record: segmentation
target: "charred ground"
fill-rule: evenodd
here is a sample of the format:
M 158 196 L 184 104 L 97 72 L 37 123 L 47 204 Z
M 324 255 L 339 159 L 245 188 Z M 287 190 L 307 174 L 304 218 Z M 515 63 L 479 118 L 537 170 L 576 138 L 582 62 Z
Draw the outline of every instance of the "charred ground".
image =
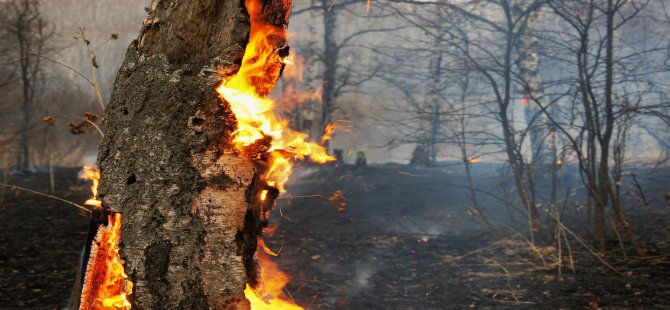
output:
M 274 236 L 265 238 L 269 247 L 280 252 L 279 265 L 294 277 L 286 294 L 309 309 L 379 309 L 546 308 L 584 309 L 595 308 L 663 308 L 670 299 L 670 248 L 667 225 L 667 211 L 660 205 L 665 182 L 657 179 L 643 179 L 648 199 L 657 204 L 646 208 L 632 202 L 628 214 L 647 251 L 647 256 L 623 258 L 617 240 L 611 240 L 609 252 L 603 257 L 616 271 L 604 265 L 569 235 L 571 258 L 565 242 L 562 247 L 560 272 L 556 247 L 550 244 L 532 246 L 528 243 L 523 218 L 513 212 L 516 222 L 512 223 L 503 203 L 498 198 L 507 197 L 503 186 L 492 181 L 500 167 L 483 164 L 477 170 L 478 185 L 488 193 L 479 195 L 485 212 L 496 225 L 493 229 L 485 228 L 467 209 L 469 202 L 458 167 L 437 169 L 418 169 L 397 165 L 369 167 L 299 167 L 288 190 L 290 195 L 281 199 L 274 212 L 273 223 L 278 225 Z M 87 230 L 88 219 L 71 206 L 24 192 L 14 192 L 7 190 L 0 214 L 0 309 L 57 309 L 67 305 Z M 80 203 L 88 197 L 88 185 L 77 179 L 77 169 L 61 169 L 57 175 L 57 196 Z M 46 192 L 49 186 L 47 174 L 13 175 L 10 183 Z M 564 224 L 569 227 L 577 226 L 585 211 L 576 204 L 568 204 L 563 208 Z M 337 191 L 343 191 L 346 206 L 328 199 Z M 575 231 L 588 241 L 592 241 L 584 231 Z

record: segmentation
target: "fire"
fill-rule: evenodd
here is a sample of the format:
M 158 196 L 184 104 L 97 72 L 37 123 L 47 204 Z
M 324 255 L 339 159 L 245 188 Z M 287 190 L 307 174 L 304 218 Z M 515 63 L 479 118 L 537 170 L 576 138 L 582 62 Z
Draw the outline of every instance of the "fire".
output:
M 275 105 L 281 107 L 284 111 L 289 111 L 297 106 L 309 101 L 322 101 L 323 91 L 323 84 L 315 89 L 313 90 L 304 90 L 299 88 L 298 86 L 303 80 L 303 69 L 305 61 L 304 58 L 299 55 L 292 54 L 284 59 L 285 66 L 282 73 L 282 81 L 284 82 L 280 93 L 273 96 L 273 100 L 275 100 Z
M 237 120 L 238 126 L 232 141 L 243 154 L 253 145 L 264 144 L 270 139 L 269 148 L 261 154 L 250 154 L 255 159 L 267 159 L 268 166 L 263 179 L 269 186 L 277 188 L 282 193 L 291 173 L 293 159 L 308 159 L 318 163 L 324 163 L 334 160 L 323 147 L 316 143 L 308 141 L 308 135 L 295 131 L 288 127 L 288 122 L 279 118 L 275 112 L 275 102 L 267 97 L 274 87 L 282 67 L 292 61 L 279 53 L 286 48 L 287 29 L 283 26 L 278 26 L 271 23 L 264 12 L 263 0 L 247 0 L 245 4 L 250 17 L 251 25 L 249 40 L 239 71 L 232 79 L 223 81 L 217 89 L 218 95 L 228 103 Z M 290 278 L 258 250 L 258 261 L 261 275 L 259 285 L 255 287 L 246 286 L 245 295 L 250 301 L 252 309 L 303 309 L 290 301 L 282 299 L 282 290 Z M 260 193 L 261 202 L 267 198 L 267 190 Z M 290 7 L 290 0 L 281 0 L 284 7 Z
M 119 256 L 121 237 L 121 214 L 115 213 L 108 216 L 108 224 L 99 228 L 91 249 L 91 255 L 87 266 L 87 270 L 81 297 L 80 309 L 130 309 L 131 305 L 127 297 L 132 291 L 132 282 L 128 280 L 123 267 L 124 262 Z
M 303 308 L 290 301 L 278 297 L 283 295 L 282 290 L 285 285 L 290 281 L 290 277 L 285 273 L 281 271 L 275 263 L 271 261 L 269 257 L 260 253 L 258 255 L 258 262 L 261 267 L 260 284 L 258 288 L 253 288 L 247 284 L 245 291 L 245 297 L 251 302 L 251 309 L 256 310 L 302 310 Z
M 321 138 L 321 144 L 323 144 L 333 138 L 332 137 L 332 136 L 335 130 L 335 128 L 334 124 L 330 123 L 328 124 L 327 124 L 325 128 L 324 133 Z
M 91 190 L 93 197 L 85 202 L 85 204 L 96 207 L 102 207 L 102 202 L 97 199 L 98 191 L 97 189 L 99 184 L 100 176 L 100 172 L 98 168 L 94 166 L 85 165 L 79 175 L 79 178 L 92 181 Z
M 529 102 L 528 98 L 524 95 L 522 95 L 521 100 L 521 105 L 525 108 L 527 108 L 529 103 Z
M 107 225 L 99 227 L 95 238 L 92 244 L 81 296 L 80 309 L 130 309 L 131 305 L 127 297 L 132 291 L 133 283 L 128 280 L 123 267 L 124 261 L 120 258 L 121 226 L 121 213 L 107 214 Z M 80 178 L 92 181 L 91 191 L 93 198 L 87 200 L 86 204 L 98 207 L 102 207 L 101 201 L 97 199 L 100 171 L 94 166 L 84 166 L 80 174 Z
M 304 65 L 304 58 L 291 54 L 283 60 L 286 65 L 282 75 L 285 79 L 288 78 L 295 81 L 303 81 L 303 73 L 302 69 Z
M 266 78 L 268 67 L 273 65 L 284 64 L 286 60 L 276 54 L 277 47 L 273 43 L 273 38 L 278 36 L 285 38 L 287 33 L 286 29 L 265 23 L 262 18 L 262 5 L 259 0 L 250 0 L 245 2 L 251 18 L 251 30 L 250 37 L 240 69 L 237 75 L 230 80 L 224 82 L 217 88 L 217 92 L 228 102 L 238 121 L 238 127 L 234 135 L 233 141 L 241 150 L 267 137 L 272 139 L 271 148 L 267 151 L 269 166 L 266 176 L 267 184 L 276 188 L 283 192 L 284 186 L 291 172 L 291 159 L 303 159 L 307 157 L 314 162 L 323 163 L 334 160 L 323 147 L 315 143 L 307 141 L 308 134 L 295 131 L 288 127 L 288 122 L 279 118 L 274 112 L 275 103 L 266 96 L 274 86 L 274 81 Z
M 477 163 L 481 162 L 481 159 L 479 158 L 471 158 L 467 159 L 468 162 L 473 163 Z
M 322 136 L 320 141 L 321 145 L 325 145 L 326 142 L 332 139 L 332 137 L 335 132 L 350 131 L 350 128 L 349 128 L 345 126 L 340 122 L 335 122 L 337 123 L 331 123 L 327 124 L 324 130 L 324 134 Z

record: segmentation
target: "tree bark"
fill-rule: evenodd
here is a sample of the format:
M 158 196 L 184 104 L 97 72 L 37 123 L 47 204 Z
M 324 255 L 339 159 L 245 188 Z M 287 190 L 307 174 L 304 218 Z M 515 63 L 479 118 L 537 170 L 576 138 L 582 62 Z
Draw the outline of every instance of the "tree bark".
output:
M 249 304 L 243 293 L 246 283 L 254 281 L 257 220 L 249 206 L 259 172 L 253 161 L 237 150 L 230 140 L 236 127 L 236 120 L 228 105 L 218 97 L 215 88 L 224 79 L 230 78 L 239 70 L 249 32 L 249 18 L 242 1 L 204 0 L 188 0 L 178 1 L 154 0 L 137 41 L 132 43 L 117 77 L 108 111 L 108 125 L 98 159 L 102 174 L 100 195 L 105 207 L 123 214 L 122 249 L 126 273 L 134 284 L 132 302 L 135 309 L 249 309 Z M 285 10 L 287 1 L 272 0 L 262 3 Z M 272 22 L 282 24 L 285 20 L 276 17 Z

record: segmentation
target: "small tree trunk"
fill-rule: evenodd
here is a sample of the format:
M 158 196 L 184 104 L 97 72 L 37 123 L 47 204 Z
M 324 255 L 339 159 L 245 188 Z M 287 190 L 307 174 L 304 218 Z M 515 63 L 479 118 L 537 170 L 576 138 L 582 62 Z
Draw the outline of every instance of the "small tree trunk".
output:
M 323 134 L 327 125 L 332 122 L 332 117 L 335 107 L 336 94 L 337 64 L 339 48 L 335 40 L 335 33 L 338 13 L 336 9 L 331 10 L 332 4 L 332 0 L 321 0 L 321 6 L 323 10 L 324 44 L 324 49 L 322 57 L 324 66 L 323 77 L 323 85 L 321 125 L 321 132 L 318 134 Z
M 4 157 L 3 160 L 3 183 L 5 184 L 9 184 L 9 169 L 10 165 L 9 152 L 7 152 Z M 0 202 L 4 202 L 6 189 L 7 188 L 3 187 L 0 190 Z
M 55 184 L 56 186 L 55 179 L 55 170 L 53 164 L 53 155 L 51 147 L 49 149 L 49 165 L 50 185 L 50 189 L 51 193 L 55 193 Z
M 125 270 L 134 285 L 133 302 L 137 309 L 249 309 L 249 303 L 244 296 L 245 284 L 254 280 L 257 217 L 248 207 L 259 171 L 252 161 L 237 151 L 230 141 L 236 126 L 236 120 L 231 110 L 217 95 L 214 89 L 223 79 L 231 78 L 239 69 L 249 32 L 249 19 L 242 1 L 190 0 L 176 1 L 154 0 L 138 40 L 131 44 L 117 78 L 108 111 L 108 125 L 99 156 L 102 179 L 99 192 L 105 207 L 123 214 L 123 245 L 122 256 L 126 261 Z M 263 1 L 267 19 L 278 25 L 285 25 L 289 1 Z

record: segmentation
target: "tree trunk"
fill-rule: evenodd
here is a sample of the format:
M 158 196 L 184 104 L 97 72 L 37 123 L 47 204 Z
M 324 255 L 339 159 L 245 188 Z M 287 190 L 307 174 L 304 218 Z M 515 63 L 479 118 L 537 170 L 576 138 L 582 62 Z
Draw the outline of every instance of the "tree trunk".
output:
M 410 161 L 410 165 L 435 166 L 437 159 L 438 147 L 437 142 L 437 138 L 440 128 L 440 115 L 439 84 L 441 76 L 442 52 L 440 51 L 435 54 L 433 58 L 429 61 L 428 71 L 430 72 L 430 77 L 427 82 L 426 91 L 423 107 L 419 112 L 421 115 L 421 121 L 422 141 L 417 144 Z
M 260 169 L 246 156 L 237 151 L 230 138 L 236 129 L 236 119 L 228 105 L 218 97 L 215 88 L 223 80 L 234 76 L 239 69 L 249 34 L 249 18 L 242 1 L 192 0 L 177 1 L 153 0 L 138 40 L 132 43 L 117 77 L 108 111 L 108 125 L 98 159 L 102 173 L 100 195 L 105 207 L 123 214 L 122 249 L 126 273 L 134 284 L 132 302 L 136 309 L 249 309 L 249 304 L 243 293 L 246 283 L 254 282 L 257 217 L 249 207 Z M 285 25 L 289 1 L 261 1 L 270 13 L 263 16 L 276 25 Z
M 332 121 L 332 117 L 335 107 L 334 107 L 337 94 L 335 93 L 336 87 L 335 81 L 337 77 L 337 63 L 339 48 L 334 36 L 337 20 L 337 9 L 331 10 L 332 4 L 330 0 L 322 0 L 324 35 L 324 51 L 322 56 L 322 60 L 324 65 L 323 80 L 322 110 L 321 121 L 321 132 L 318 134 L 323 134 L 327 125 Z
M 525 31 L 527 32 L 520 36 L 517 42 L 517 49 L 520 55 L 519 68 L 519 74 L 524 81 L 525 85 L 530 92 L 527 96 L 530 98 L 542 98 L 544 94 L 542 79 L 539 70 L 540 57 L 539 52 L 540 49 L 537 37 L 530 33 L 540 28 L 540 12 L 536 10 L 530 14 Z M 545 140 L 548 135 L 546 117 L 536 104 L 528 104 L 524 108 L 524 115 L 528 127 L 531 149 L 531 163 L 546 165 L 550 164 L 551 155 L 545 144 Z M 515 10 L 521 11 L 523 8 L 514 6 Z
M 519 150 L 515 135 L 513 125 L 508 116 L 511 101 L 512 75 L 512 56 L 514 47 L 515 27 L 513 20 L 510 6 L 506 4 L 503 7 L 507 21 L 506 28 L 506 41 L 503 68 L 503 81 L 504 91 L 503 96 L 498 98 L 499 112 L 499 120 L 502 126 L 503 135 L 503 139 L 505 143 L 505 151 L 513 173 L 518 196 L 526 209 L 528 213 L 529 233 L 530 239 L 534 244 L 536 233 L 540 232 L 541 226 L 539 214 L 525 181 L 524 176 L 526 167 Z

